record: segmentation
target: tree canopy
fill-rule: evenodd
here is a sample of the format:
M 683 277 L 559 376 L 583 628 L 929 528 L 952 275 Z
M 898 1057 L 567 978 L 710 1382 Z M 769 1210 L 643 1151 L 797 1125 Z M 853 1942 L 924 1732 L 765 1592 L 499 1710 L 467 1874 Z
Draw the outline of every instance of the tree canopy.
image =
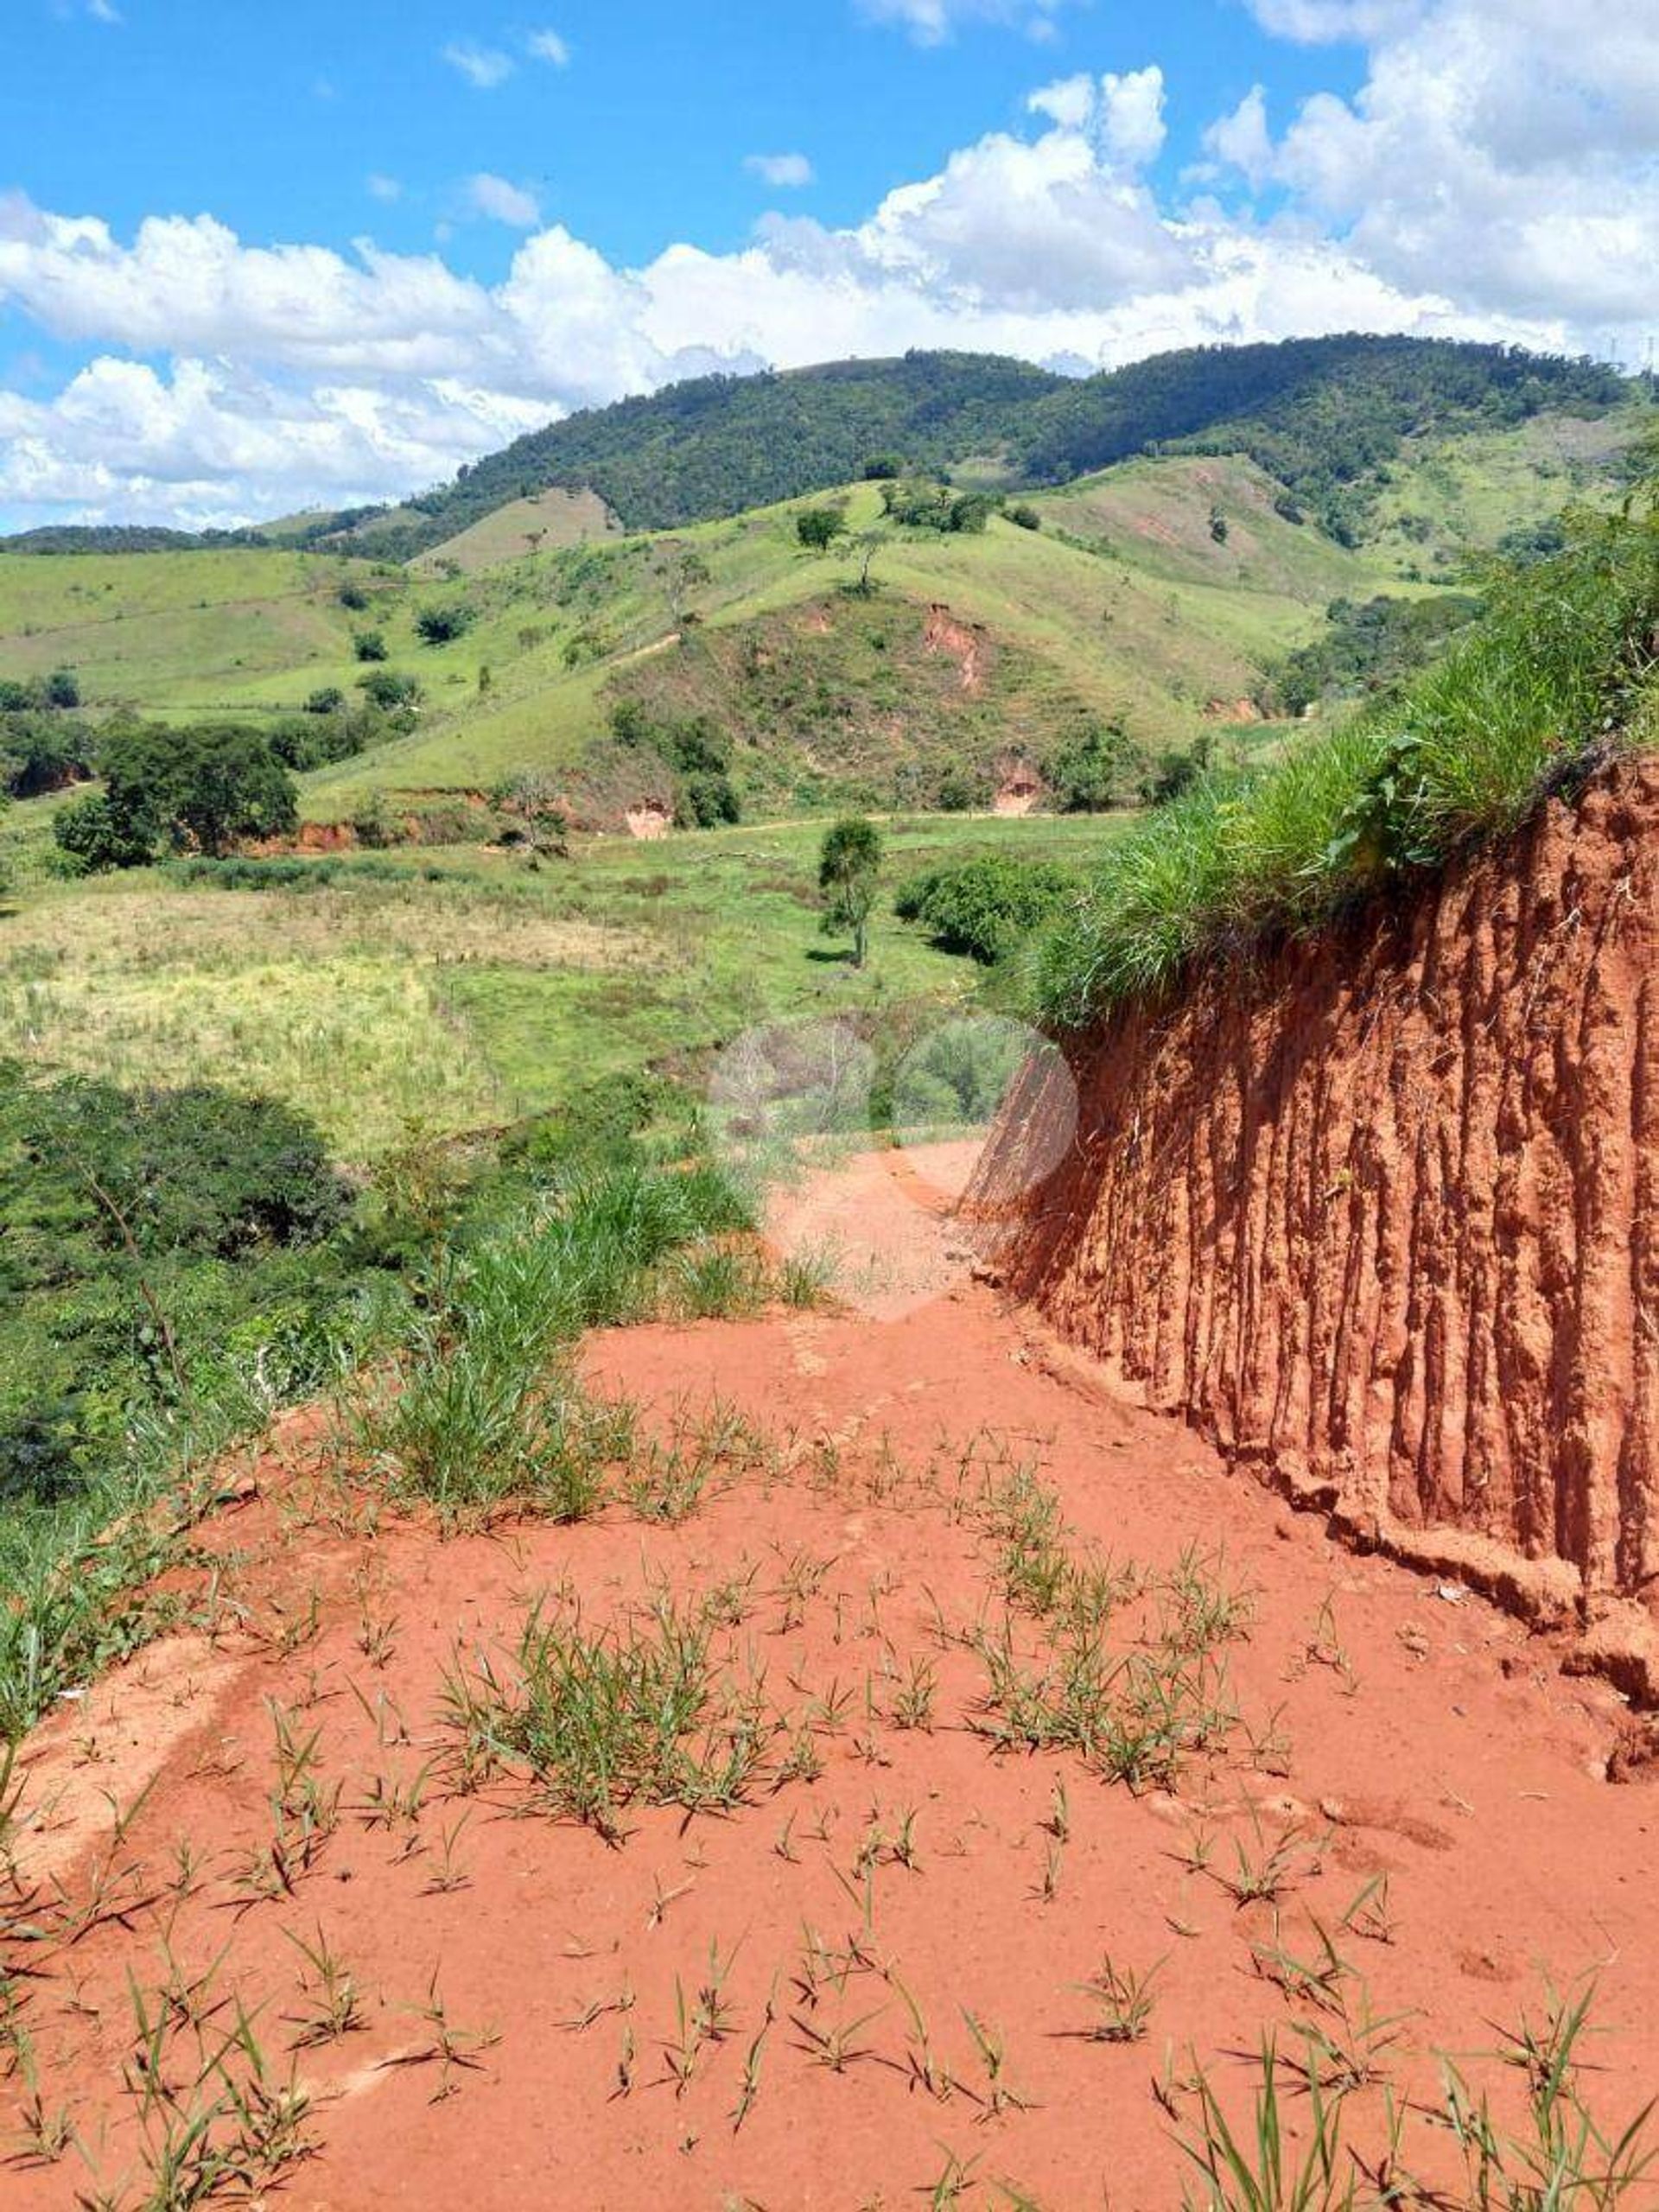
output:
M 823 926 L 826 933 L 848 932 L 853 937 L 853 964 L 861 969 L 867 958 L 869 917 L 874 905 L 882 855 L 882 841 L 877 826 L 865 817 L 849 817 L 837 821 L 826 834 L 821 849 L 818 880 L 823 904 Z
M 54 820 L 54 834 L 61 849 L 90 868 L 145 865 L 165 846 L 219 855 L 238 840 L 289 835 L 297 824 L 297 797 L 292 777 L 263 733 L 238 725 L 203 726 L 179 730 L 141 723 L 103 737 L 98 763 L 105 788 L 66 806 Z

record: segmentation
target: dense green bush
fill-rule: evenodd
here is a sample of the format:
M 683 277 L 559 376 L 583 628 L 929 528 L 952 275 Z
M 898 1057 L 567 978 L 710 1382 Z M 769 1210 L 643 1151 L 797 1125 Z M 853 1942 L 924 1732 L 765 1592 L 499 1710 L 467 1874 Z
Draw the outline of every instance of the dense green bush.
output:
M 903 526 L 955 534 L 982 533 L 1001 502 L 983 493 L 958 492 L 947 483 L 922 479 L 884 481 L 881 490 L 884 510 L 893 521 Z
M 155 842 L 147 823 L 131 827 L 123 821 L 104 792 L 86 794 L 60 808 L 53 819 L 53 834 L 58 849 L 74 871 L 96 872 L 145 865 L 154 857 Z
M 76 709 L 82 703 L 79 681 L 73 670 L 61 666 L 43 677 L 23 679 L 0 678 L 0 715 L 24 713 L 40 709 L 57 711 Z
M 421 686 L 418 679 L 412 675 L 381 667 L 358 679 L 359 687 L 374 706 L 387 713 L 406 710 L 411 713 L 421 697 Z
M 2 1071 L 7 1134 L 14 1148 L 0 1179 L 0 1209 L 13 1227 L 34 1214 L 111 1250 L 131 1244 L 142 1253 L 204 1252 L 232 1258 L 254 1245 L 290 1246 L 315 1242 L 337 1228 L 346 1209 L 346 1193 L 313 1125 L 285 1106 L 201 1087 L 130 1092 L 106 1083 L 72 1079 L 45 1086 L 29 1086 Z M 16 1264 L 16 1245 L 0 1261 L 0 1272 Z
M 813 550 L 827 550 L 847 530 L 845 516 L 840 508 L 830 505 L 805 508 L 796 516 L 797 536 L 802 546 Z
M 1045 762 L 1045 774 L 1058 810 L 1068 813 L 1103 811 L 1130 804 L 1139 794 L 1147 766 L 1145 755 L 1118 721 L 1093 724 L 1066 739 Z
M 989 855 L 927 870 L 910 879 L 897 893 L 893 909 L 899 918 L 924 923 L 943 950 L 967 954 L 988 964 L 1001 960 L 1024 935 L 1054 913 L 1078 882 L 1074 872 L 1055 862 L 1021 860 L 1005 855 Z
M 105 1082 L 29 1083 L 16 1068 L 0 1067 L 0 1496 L 16 1505 L 49 1505 L 120 1458 L 138 1408 L 178 1408 L 245 1356 L 275 1382 L 289 1374 L 307 1386 L 322 1375 L 339 1333 L 330 1317 L 349 1294 L 353 1280 L 345 1234 L 352 1198 L 310 1122 L 283 1106 L 205 1088 L 129 1092 Z
M 463 603 L 427 607 L 420 610 L 416 618 L 416 628 L 423 641 L 429 645 L 437 646 L 455 641 L 471 628 L 474 618 L 471 609 Z
M 297 823 L 297 798 L 290 775 L 264 733 L 237 725 L 198 726 L 180 729 L 139 723 L 102 736 L 98 755 L 105 788 L 60 810 L 53 823 L 60 849 L 86 868 L 107 868 L 145 864 L 164 846 L 218 855 L 239 838 L 261 838 L 290 834 Z
M 90 775 L 97 746 L 94 734 L 84 720 L 71 714 L 35 710 L 25 712 L 0 712 L 0 786 L 15 798 L 28 798 L 56 790 Z
M 338 703 L 330 710 L 312 710 L 277 721 L 268 732 L 268 742 L 279 760 L 297 773 L 353 758 L 405 730 L 408 717 L 383 711 L 372 702 L 348 709 L 340 693 L 334 694 Z

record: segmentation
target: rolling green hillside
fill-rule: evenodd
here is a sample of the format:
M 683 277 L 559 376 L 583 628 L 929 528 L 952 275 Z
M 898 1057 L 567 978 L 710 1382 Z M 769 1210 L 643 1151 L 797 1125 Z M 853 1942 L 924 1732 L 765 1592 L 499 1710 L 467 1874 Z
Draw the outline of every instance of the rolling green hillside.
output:
M 320 819 L 347 816 L 375 786 L 404 792 L 488 790 L 518 770 L 574 775 L 620 699 L 637 699 L 657 715 L 713 717 L 738 744 L 737 777 L 751 805 L 787 810 L 836 795 L 916 804 L 949 761 L 992 785 L 1007 755 L 1041 762 L 1067 734 L 1089 721 L 1120 718 L 1135 741 L 1154 751 L 1185 742 L 1252 699 L 1267 661 L 1318 631 L 1329 599 L 1371 594 L 1387 580 L 1371 563 L 1272 516 L 1261 480 L 1246 463 L 1152 464 L 1117 515 L 1140 517 L 1103 550 L 1088 541 L 1090 487 L 1055 498 L 1048 511 L 1085 528 L 1032 531 L 997 516 L 982 535 L 885 530 L 872 566 L 870 597 L 855 591 L 855 560 L 802 550 L 790 505 L 663 537 L 640 537 L 519 561 L 445 589 L 477 613 L 466 638 L 439 653 L 398 653 L 427 683 L 420 728 L 408 739 L 313 778 L 306 810 Z M 880 506 L 874 486 L 853 486 L 842 493 L 853 534 L 876 526 Z M 1241 517 L 1236 542 L 1185 531 L 1218 499 Z
M 453 485 L 405 503 L 416 519 L 398 533 L 365 524 L 377 550 L 412 552 L 509 500 L 554 484 L 594 490 L 630 528 L 677 527 L 824 488 L 857 475 L 877 456 L 896 456 L 910 469 L 995 465 L 1005 482 L 1052 486 L 1176 440 L 1252 456 L 1325 521 L 1354 536 L 1362 529 L 1370 486 L 1408 435 L 1516 424 L 1546 409 L 1597 411 L 1619 404 L 1630 388 L 1614 370 L 1491 346 L 1358 335 L 1266 345 L 1192 348 L 1077 380 L 991 356 L 914 353 L 893 362 L 855 361 L 753 378 L 707 378 L 574 417 L 530 435 L 462 473 Z
M 470 575 L 544 548 L 553 550 L 611 535 L 620 527 L 594 493 L 554 487 L 506 504 L 408 563 L 412 574 L 439 577 L 455 569 Z
M 44 558 L 0 552 L 0 676 L 24 680 L 63 665 L 74 668 L 88 702 L 185 715 L 227 709 L 239 713 L 299 701 L 311 685 L 352 671 L 352 631 L 373 619 L 341 605 L 340 588 L 358 587 L 374 598 L 404 588 L 401 575 L 378 580 L 360 564 L 321 556 L 238 547 L 228 550 L 71 555 Z
M 1042 771 L 1079 731 L 1109 721 L 1150 756 L 1258 721 L 1284 655 L 1323 636 L 1329 607 L 1457 586 L 1472 553 L 1538 531 L 1567 499 L 1612 497 L 1648 403 L 1600 370 L 1482 348 L 1349 340 L 1173 357 L 1079 385 L 1012 364 L 938 355 L 693 387 L 582 417 L 481 464 L 443 496 L 361 521 L 354 554 L 316 550 L 322 518 L 296 517 L 283 531 L 304 544 L 0 555 L 0 678 L 27 683 L 71 668 L 90 717 L 122 708 L 173 721 L 290 716 L 320 692 L 355 699 L 366 674 L 419 685 L 412 730 L 308 779 L 304 812 L 318 821 L 347 820 L 377 796 L 410 809 L 532 773 L 557 788 L 578 819 L 605 827 L 662 793 L 645 759 L 618 757 L 610 733 L 620 708 L 663 727 L 716 729 L 745 810 L 774 814 L 848 800 L 869 804 L 987 804 L 1012 772 Z M 958 480 L 982 483 L 1040 467 L 1069 479 L 982 531 L 900 526 L 861 469 L 884 451 L 957 461 Z M 658 531 L 620 531 L 613 516 L 736 499 L 779 468 L 805 476 L 842 513 L 847 534 L 828 554 L 802 546 L 798 499 Z M 593 461 L 607 493 L 524 487 L 525 454 Z M 1180 430 L 1207 409 L 1226 423 L 1083 475 L 1070 457 Z M 364 556 L 416 527 L 425 545 L 404 565 Z M 453 639 L 427 643 L 418 626 L 435 612 L 455 617 Z M 839 484 L 822 482 L 831 456 L 848 464 Z M 1325 528 L 1308 496 L 1337 505 Z

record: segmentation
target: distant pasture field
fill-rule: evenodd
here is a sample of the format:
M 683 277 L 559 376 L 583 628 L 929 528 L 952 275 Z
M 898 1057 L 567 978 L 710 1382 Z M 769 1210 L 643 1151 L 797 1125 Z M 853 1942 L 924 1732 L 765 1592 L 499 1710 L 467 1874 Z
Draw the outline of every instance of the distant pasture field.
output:
M 996 850 L 1085 864 L 1118 830 L 1117 818 L 918 817 L 886 825 L 887 855 L 869 967 L 857 972 L 819 928 L 815 886 L 821 820 L 682 835 L 653 844 L 602 838 L 535 871 L 503 854 L 471 849 L 314 862 L 315 887 L 247 890 L 214 888 L 155 869 L 70 885 L 29 880 L 0 912 L 0 1054 L 34 1070 L 101 1076 L 128 1086 L 202 1083 L 280 1098 L 312 1116 L 338 1158 L 370 1164 L 413 1128 L 444 1134 L 493 1127 L 556 1108 L 598 1080 L 672 1062 L 688 1066 L 751 1023 L 785 1017 L 865 1014 L 917 998 L 957 1004 L 974 993 L 978 970 L 891 914 L 892 893 L 907 874 L 950 856 Z

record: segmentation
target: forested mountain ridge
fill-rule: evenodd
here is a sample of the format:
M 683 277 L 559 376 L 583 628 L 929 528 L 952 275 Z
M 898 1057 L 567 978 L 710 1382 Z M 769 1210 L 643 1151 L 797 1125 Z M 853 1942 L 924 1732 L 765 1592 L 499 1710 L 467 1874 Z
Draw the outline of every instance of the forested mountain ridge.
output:
M 1503 346 L 1355 335 L 1262 345 L 1190 348 L 1078 380 L 993 356 L 912 353 L 896 361 L 855 361 L 746 378 L 708 378 L 553 423 L 461 472 L 453 484 L 406 503 L 401 524 L 370 522 L 358 531 L 378 552 L 408 555 L 508 500 L 553 484 L 592 489 L 632 529 L 677 527 L 720 518 L 843 482 L 891 459 L 914 471 L 996 461 L 1011 485 L 1052 486 L 1175 441 L 1200 442 L 1205 450 L 1246 452 L 1338 526 L 1357 484 L 1385 463 L 1408 433 L 1516 422 L 1545 409 L 1616 405 L 1630 389 L 1618 372 L 1592 361 L 1535 355 Z
M 322 516 L 282 529 L 283 540 L 403 560 L 443 542 L 505 504 L 556 486 L 594 493 L 629 530 L 670 529 L 731 516 L 849 481 L 874 467 L 938 472 L 974 463 L 1010 486 L 1052 486 L 1144 452 L 1166 448 L 1248 454 L 1330 533 L 1351 543 L 1382 471 L 1408 435 L 1514 424 L 1547 410 L 1592 412 L 1618 404 L 1632 388 L 1617 371 L 1600 364 L 1461 341 L 1356 335 L 1185 349 L 1079 379 L 998 356 L 925 352 L 746 377 L 710 376 L 573 416 L 525 435 L 396 508 Z M 58 528 L 5 542 L 11 551 L 137 550 L 177 541 L 164 532 Z M 197 544 L 260 542 L 256 532 L 217 533 Z

